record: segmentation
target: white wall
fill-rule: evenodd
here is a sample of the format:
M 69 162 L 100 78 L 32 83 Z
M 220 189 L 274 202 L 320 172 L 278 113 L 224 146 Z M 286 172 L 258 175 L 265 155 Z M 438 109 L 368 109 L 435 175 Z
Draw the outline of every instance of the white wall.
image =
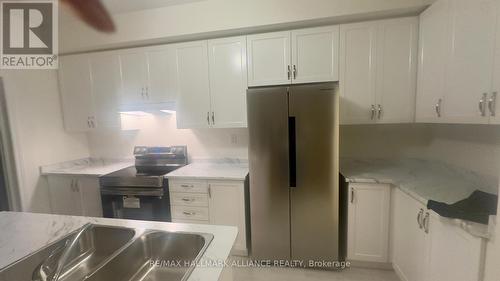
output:
M 489 176 L 499 177 L 500 161 L 495 155 L 496 149 L 500 148 L 500 131 L 497 126 L 461 125 L 405 124 L 401 125 L 375 125 L 341 126 L 341 157 L 367 158 L 408 157 L 439 160 Z
M 79 134 L 69 134 L 64 131 L 58 89 L 56 72 L 48 70 L 23 70 L 17 71 L 5 70 L 0 73 L 4 80 L 8 112 L 13 138 L 21 201 L 22 211 L 39 212 L 50 212 L 47 184 L 44 178 L 40 176 L 39 171 L 40 166 L 89 156 L 87 139 L 85 135 Z
M 176 1 L 187 3 L 160 8 L 115 15 L 114 18 L 118 32 L 112 35 L 97 33 L 81 23 L 70 20 L 62 20 L 60 27 L 60 49 L 62 53 L 104 48 L 149 42 L 171 40 L 184 40 L 190 36 L 202 34 L 219 34 L 224 31 L 253 30 L 259 27 L 283 27 L 292 23 L 308 23 L 335 22 L 358 19 L 366 19 L 383 16 L 406 14 L 422 10 L 431 0 L 294 0 L 206 0 L 202 1 Z
M 88 137 L 89 139 L 90 152 L 93 157 L 118 158 L 133 158 L 133 150 L 134 146 L 157 146 L 188 145 L 188 154 L 190 158 L 231 158 L 248 159 L 247 147 L 248 147 L 248 129 L 198 129 L 194 130 L 182 129 L 177 129 L 175 115 L 152 115 L 145 117 L 130 117 L 125 122 L 124 126 L 129 126 L 130 122 L 140 122 L 134 126 L 139 125 L 142 129 L 139 131 L 118 131 L 96 132 L 90 133 Z

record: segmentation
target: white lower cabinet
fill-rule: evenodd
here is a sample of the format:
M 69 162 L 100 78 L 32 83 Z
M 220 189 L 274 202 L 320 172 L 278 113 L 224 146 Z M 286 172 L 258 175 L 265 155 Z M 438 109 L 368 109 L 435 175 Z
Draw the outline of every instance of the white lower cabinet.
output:
M 396 188 L 394 192 L 393 225 L 393 265 L 396 272 L 402 281 L 477 281 L 481 280 L 482 265 L 484 254 L 485 243 L 483 239 L 475 237 L 453 223 L 448 219 L 441 217 L 432 211 L 427 209 L 424 205 Z
M 102 209 L 100 193 L 100 189 L 98 177 L 78 177 L 59 175 L 51 175 L 47 177 L 49 189 L 50 201 L 53 214 L 95 217 L 102 217 Z
M 247 255 L 246 219 L 244 181 L 227 181 L 179 179 L 170 179 L 169 184 L 172 215 L 172 221 L 178 223 L 210 224 L 219 225 L 233 226 L 238 228 L 238 235 L 234 244 L 232 253 L 238 255 Z
M 348 260 L 355 261 L 377 262 L 388 263 L 388 253 L 390 210 L 390 198 L 391 186 L 383 184 L 369 184 L 351 183 L 349 187 L 348 224 Z
M 427 241 L 428 237 L 423 229 L 422 220 L 425 210 L 425 206 L 402 192 L 401 190 L 395 189 L 393 195 L 394 202 L 393 209 L 393 233 L 392 237 L 393 257 L 393 266 L 396 272 L 402 281 L 421 281 L 425 280 L 425 274 L 427 262 Z

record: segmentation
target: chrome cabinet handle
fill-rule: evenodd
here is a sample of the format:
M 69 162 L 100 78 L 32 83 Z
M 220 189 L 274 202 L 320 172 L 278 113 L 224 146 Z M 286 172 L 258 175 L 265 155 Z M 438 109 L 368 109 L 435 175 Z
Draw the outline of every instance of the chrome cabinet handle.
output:
M 186 188 L 193 188 L 194 186 L 195 185 L 181 184 L 181 187 Z
M 435 110 L 438 118 L 442 117 L 441 116 L 441 115 L 442 99 L 440 98 L 436 104 L 435 106 Z
M 145 88 L 145 94 L 147 99 L 149 99 L 149 88 L 147 85 Z
M 375 110 L 376 112 L 375 105 L 371 105 L 371 120 L 374 120 L 375 116 Z
M 87 124 L 88 124 L 88 128 L 92 128 L 91 124 L 90 117 L 88 117 Z
M 483 95 L 481 99 L 479 101 L 479 108 L 481 115 L 481 116 L 485 117 L 486 115 L 486 109 L 485 105 L 487 97 L 487 93 L 483 93 Z
M 417 222 L 419 226 L 419 229 L 422 229 L 423 227 L 422 217 L 424 212 L 423 208 L 422 210 L 421 208 L 417 216 Z
M 352 205 L 354 202 L 354 196 L 355 192 L 354 188 L 351 188 L 351 200 L 350 201 Z
M 296 79 L 297 77 L 297 69 L 296 65 L 293 65 L 293 78 Z
M 291 67 L 289 64 L 287 68 L 288 68 L 287 76 L 289 81 L 290 79 L 291 81 Z
M 187 216 L 193 216 L 197 214 L 195 212 L 191 212 L 183 211 L 183 214 Z
M 212 125 L 215 125 L 215 116 L 213 111 L 211 116 L 212 118 Z
M 378 118 L 380 121 L 382 114 L 382 107 L 379 103 L 378 108 Z
M 196 200 L 193 198 L 182 198 L 182 201 L 187 202 L 193 202 Z
M 208 195 L 210 199 L 211 197 L 211 185 L 209 185 L 208 188 Z
M 210 112 L 207 112 L 207 122 L 209 126 L 210 124 Z
M 430 214 L 427 212 L 423 220 L 423 226 L 425 233 L 429 234 L 429 224 Z
M 490 113 L 491 116 L 495 117 L 496 115 L 496 101 L 498 93 L 497 92 L 493 92 L 491 95 L 491 97 L 488 102 L 488 106 Z

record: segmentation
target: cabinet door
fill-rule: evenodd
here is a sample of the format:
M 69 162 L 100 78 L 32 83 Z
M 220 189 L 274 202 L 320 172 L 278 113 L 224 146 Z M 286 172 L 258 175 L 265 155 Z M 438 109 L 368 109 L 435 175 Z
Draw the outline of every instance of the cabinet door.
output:
M 92 80 L 92 90 L 95 112 L 95 117 L 93 121 L 98 128 L 120 128 L 121 124 L 119 110 L 119 94 L 121 86 L 120 63 L 118 55 L 114 53 L 109 52 L 92 55 L 90 60 Z
M 420 211 L 424 212 L 425 207 L 421 204 L 398 189 L 394 189 L 393 221 L 394 225 L 393 230 L 393 266 L 400 279 L 404 281 L 425 281 L 426 262 L 428 258 L 427 253 L 427 238 L 423 229 L 421 229 L 417 221 L 417 217 Z
M 487 100 L 490 92 L 492 75 L 495 42 L 496 10 L 495 0 L 479 0 L 475 1 L 465 0 L 455 0 L 450 2 L 451 15 L 450 20 L 450 31 L 452 37 L 448 60 L 445 101 L 446 103 L 445 118 L 448 123 L 466 123 L 485 124 L 489 122 L 489 116 L 487 112 Z
M 440 216 L 431 211 L 429 227 L 429 236 L 430 252 L 427 260 L 429 263 L 427 281 L 479 281 L 482 274 L 482 264 L 484 253 L 484 244 L 483 239 L 475 237 L 465 231 L 458 226 L 453 224 L 449 219 L 438 217 Z
M 81 195 L 76 186 L 76 182 L 77 182 L 74 178 L 65 176 L 48 176 L 48 181 L 50 201 L 53 214 L 82 216 L 83 214 L 84 216 Z
M 154 103 L 175 102 L 178 94 L 176 53 L 174 48 L 171 46 L 162 47 L 161 49 L 149 50 L 147 53 L 149 69 L 149 85 L 147 89 L 147 95 L 148 99 L 147 102 Z
M 213 119 L 213 127 L 223 128 L 246 127 L 247 122 L 246 105 L 247 76 L 246 57 L 246 37 L 235 37 L 231 38 L 227 38 L 208 41 L 210 73 L 210 91 Z
M 291 84 L 291 75 L 290 32 L 286 31 L 287 32 L 279 32 L 253 35 L 247 36 L 248 64 L 248 87 L 258 86 Z
M 377 74 L 376 93 L 377 121 L 380 123 L 410 123 L 415 121 L 415 98 L 416 92 L 418 33 L 418 18 L 403 18 L 401 19 L 378 21 L 377 44 Z
M 102 209 L 102 205 L 100 191 L 100 186 L 98 177 L 92 177 L 88 176 L 79 178 L 76 184 L 76 188 L 77 188 L 81 195 L 83 215 L 91 217 L 103 217 Z
M 348 259 L 351 260 L 373 262 L 388 262 L 389 217 L 390 215 L 390 186 L 378 184 L 350 184 L 350 189 L 348 213 Z
M 146 90 L 148 75 L 147 54 L 140 49 L 133 52 L 128 52 L 120 54 L 120 58 L 122 79 L 122 89 L 120 99 L 121 99 L 120 103 L 126 105 L 135 105 L 144 102 L 147 98 L 147 88 Z
M 375 85 L 376 79 L 375 75 L 376 37 L 376 26 L 371 22 L 366 23 L 361 23 L 341 25 L 340 30 L 341 35 L 340 44 L 340 55 L 341 59 L 340 66 L 340 92 L 341 96 L 340 113 L 340 124 L 350 124 L 371 123 L 375 122 Z
M 83 132 L 88 131 L 91 127 L 89 119 L 93 114 L 93 107 L 91 89 L 91 83 L 90 68 L 88 58 L 86 55 L 78 55 L 74 56 L 67 56 L 61 57 L 59 72 L 59 80 L 62 102 L 62 106 L 65 129 L 70 132 Z
M 244 187 L 243 182 L 218 182 L 214 181 L 209 183 L 209 199 L 210 223 L 216 225 L 221 225 L 234 226 L 238 228 L 238 235 L 233 249 L 239 254 L 246 254 L 247 249 L 246 242 L 246 227 L 245 210 Z
M 421 14 L 420 19 L 419 53 L 418 80 L 416 106 L 416 122 L 439 122 L 443 111 L 447 105 L 444 101 L 446 63 L 447 49 L 449 40 L 447 24 L 449 11 L 448 13 L 449 0 L 439 0 Z
M 178 76 L 179 94 L 177 110 L 177 127 L 181 129 L 194 128 L 204 128 L 209 127 L 210 98 L 209 83 L 209 73 L 207 47 L 207 41 L 199 41 L 176 45 L 176 52 L 178 72 Z
M 490 93 L 489 101 L 490 120 L 490 124 L 500 124 L 500 63 L 500 16 L 497 21 L 496 30 L 496 44 L 494 64 L 493 80 L 492 93 Z M 500 0 L 496 0 L 497 6 L 497 14 L 500 15 Z
M 292 31 L 292 59 L 293 83 L 308 83 L 332 81 L 339 81 L 339 26 L 329 26 L 327 27 L 311 28 Z

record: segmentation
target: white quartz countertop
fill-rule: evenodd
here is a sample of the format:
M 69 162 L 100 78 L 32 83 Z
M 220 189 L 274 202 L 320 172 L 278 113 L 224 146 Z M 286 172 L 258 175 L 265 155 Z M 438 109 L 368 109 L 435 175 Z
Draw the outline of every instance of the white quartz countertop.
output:
M 111 159 L 89 158 L 83 158 L 85 159 L 80 159 L 51 165 L 43 166 L 40 169 L 42 175 L 60 175 L 83 176 L 100 176 L 114 172 L 134 165 L 134 160 Z
M 214 238 L 200 261 L 201 266 L 196 267 L 187 281 L 217 281 L 224 267 L 218 266 L 204 266 L 208 264 L 222 264 L 228 257 L 237 235 L 237 227 L 171 223 L 111 219 L 67 216 L 55 215 L 26 213 L 0 212 L 0 254 L 0 269 L 5 267 L 56 241 L 87 223 L 145 229 L 169 231 L 204 233 L 214 234 Z
M 340 170 L 348 182 L 369 183 L 387 183 L 395 185 L 422 203 L 427 204 L 428 199 L 451 204 L 466 198 L 475 190 L 479 190 L 493 194 L 498 194 L 498 179 L 492 177 L 482 176 L 474 172 L 440 162 L 417 159 L 401 159 L 397 160 L 377 159 L 368 160 L 350 159 L 343 158 L 341 161 Z
M 247 175 L 249 171 L 248 164 L 247 162 L 234 161 L 234 162 L 223 161 L 215 162 L 197 162 L 193 163 L 167 174 L 167 178 L 172 179 L 186 178 L 199 179 L 226 180 L 244 180 Z

